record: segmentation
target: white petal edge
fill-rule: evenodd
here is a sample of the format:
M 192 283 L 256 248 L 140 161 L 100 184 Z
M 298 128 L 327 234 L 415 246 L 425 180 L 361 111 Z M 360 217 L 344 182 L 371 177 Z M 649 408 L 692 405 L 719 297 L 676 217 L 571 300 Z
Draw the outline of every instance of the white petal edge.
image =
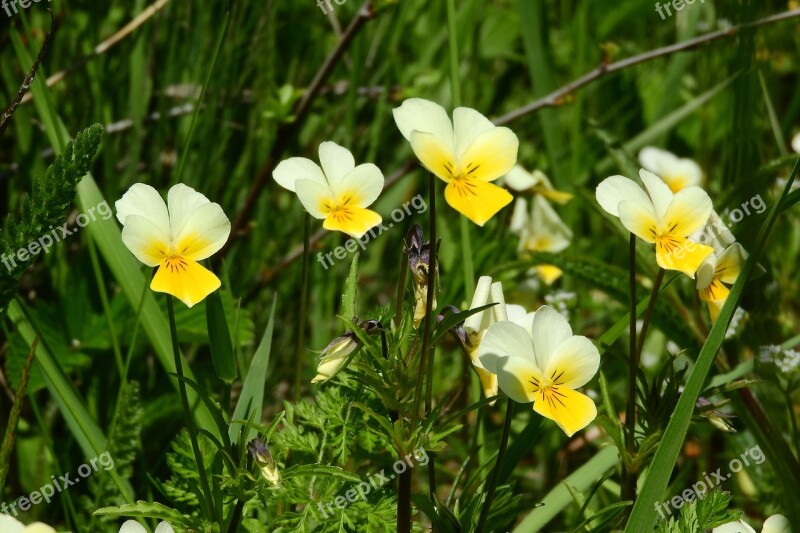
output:
M 294 157 L 282 161 L 273 171 L 273 179 L 282 187 L 292 192 L 296 192 L 296 185 L 299 180 L 306 180 L 327 185 L 327 181 L 319 165 L 306 158 Z
M 385 181 L 384 177 L 380 169 L 374 164 L 368 163 L 360 165 L 344 176 L 336 182 L 331 182 L 331 188 L 338 199 L 341 200 L 344 194 L 354 194 L 357 199 L 355 206 L 365 208 L 373 204 L 377 199 L 383 190 Z
M 331 141 L 325 141 L 319 147 L 319 156 L 322 169 L 332 189 L 337 190 L 337 184 L 346 176 L 355 169 L 355 161 L 351 152 L 347 149 Z
M 221 249 L 228 240 L 231 229 L 231 224 L 220 205 L 215 203 L 208 203 L 198 208 L 186 219 L 181 230 L 180 234 L 176 235 L 174 243 L 177 246 L 182 243 L 186 245 L 185 239 L 194 237 L 195 242 L 201 241 L 202 245 L 193 247 L 192 252 L 187 256 L 196 261 L 200 261 L 209 257 Z M 183 250 L 177 250 L 180 254 Z
M 168 234 L 148 219 L 138 215 L 131 215 L 126 218 L 127 223 L 123 226 L 121 237 L 124 244 L 138 260 L 148 266 L 153 267 L 160 265 L 165 257 L 169 252 L 169 238 Z
M 477 354 L 484 368 L 492 372 L 497 368 L 497 361 L 501 358 L 512 357 L 521 359 L 535 365 L 534 349 L 530 334 L 521 326 L 509 321 L 504 321 L 493 324 L 489 327 L 480 344 Z
M 187 221 L 194 213 L 197 209 L 212 202 L 203 194 L 184 184 L 178 183 L 169 190 L 167 197 L 167 203 L 169 211 L 170 223 L 170 235 L 173 242 L 181 234 Z
M 327 184 L 321 184 L 315 181 L 307 180 L 298 180 L 296 183 L 296 192 L 302 204 L 312 217 L 319 219 L 325 219 L 328 215 L 320 209 L 323 202 L 332 203 L 336 200 L 333 192 Z
M 715 528 L 712 531 L 712 533 L 756 533 L 754 529 L 744 522 L 740 520 L 741 521 L 731 522 Z
M 147 533 L 147 531 L 142 525 L 137 522 L 133 520 L 128 520 L 120 527 L 119 533 Z
M 166 204 L 161 196 L 156 189 L 149 185 L 141 183 L 138 183 L 131 186 L 121 199 L 116 202 L 115 206 L 117 213 L 117 219 L 124 225 L 127 217 L 131 215 L 138 215 L 148 219 L 168 233 L 169 229 L 169 215 Z
M 630 179 L 619 175 L 608 177 L 599 184 L 596 190 L 596 197 L 601 207 L 612 216 L 619 217 L 618 207 L 620 202 L 625 201 L 630 201 L 640 205 L 652 205 L 652 203 L 647 195 L 637 183 Z
M 156 528 L 154 533 L 174 533 L 174 530 L 170 524 L 166 522 L 160 522 Z
M 483 276 L 479 278 L 470 306 L 470 310 L 484 306 L 490 303 L 490 298 L 492 282 L 492 278 L 488 276 Z M 464 323 L 464 329 L 473 332 L 477 332 L 481 330 L 481 324 L 483 323 L 485 310 L 468 317 Z
M 0 512 L 0 530 L 4 533 L 24 533 L 25 527 L 22 523 L 17 520 L 9 515 Z
M 393 110 L 393 116 L 398 127 L 405 139 L 410 142 L 412 132 L 417 131 L 432 134 L 452 152 L 455 152 L 455 143 L 453 125 L 445 109 L 440 105 L 428 100 L 417 98 L 404 100 L 401 106 Z
M 784 516 L 780 514 L 770 516 L 764 523 L 763 526 L 762 533 L 792 533 L 791 525 L 788 519 Z
M 644 184 L 652 203 L 655 208 L 655 212 L 659 220 L 663 219 L 670 204 L 673 200 L 674 195 L 669 187 L 662 178 L 642 168 L 639 174 Z
M 496 127 L 491 121 L 479 112 L 473 109 L 464 107 L 459 107 L 454 110 L 453 117 L 453 125 L 455 141 L 455 153 L 460 157 L 479 135 Z
M 560 372 L 566 370 L 568 378 L 562 385 L 573 390 L 582 387 L 595 376 L 599 368 L 601 358 L 598 349 L 589 339 L 583 336 L 572 336 L 557 346 L 548 363 L 548 367 L 542 369 L 546 376 L 550 376 L 556 369 Z
M 566 318 L 549 306 L 542 306 L 535 312 L 532 323 L 532 335 L 536 361 L 540 369 L 545 370 L 548 366 L 550 358 L 554 355 L 558 346 L 572 336 L 572 330 Z

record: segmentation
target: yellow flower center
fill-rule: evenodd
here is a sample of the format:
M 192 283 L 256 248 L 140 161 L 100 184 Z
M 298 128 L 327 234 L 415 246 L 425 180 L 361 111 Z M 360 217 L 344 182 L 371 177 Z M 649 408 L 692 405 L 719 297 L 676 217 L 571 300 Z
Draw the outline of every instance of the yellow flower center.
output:
M 172 254 L 164 258 L 163 267 L 167 269 L 173 273 L 177 273 L 182 271 L 186 271 L 189 265 L 181 255 L 176 254 Z
M 321 210 L 336 221 L 336 222 L 341 223 L 352 221 L 355 215 L 351 205 L 353 202 L 353 196 L 349 194 L 342 196 L 341 202 L 332 200 L 323 202 Z
M 541 380 L 531 377 L 530 382 L 534 387 L 534 392 L 540 394 L 541 400 L 554 408 L 558 404 L 566 408 L 563 400 L 567 397 L 558 389 L 563 386 L 563 380 L 564 370 L 557 374 L 554 370 L 550 377 Z

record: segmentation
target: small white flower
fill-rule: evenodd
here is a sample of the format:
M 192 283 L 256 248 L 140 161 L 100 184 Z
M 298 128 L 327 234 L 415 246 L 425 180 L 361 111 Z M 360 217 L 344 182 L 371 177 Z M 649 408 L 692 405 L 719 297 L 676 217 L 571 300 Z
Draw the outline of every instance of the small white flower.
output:
M 791 527 L 787 518 L 780 514 L 776 514 L 768 518 L 764 523 L 761 533 L 792 533 Z M 712 533 L 757 533 L 754 529 L 742 520 L 729 523 L 713 529 Z
M 55 529 L 45 524 L 38 522 L 26 526 L 11 516 L 6 514 L 0 513 L 0 532 L 5 533 L 56 533 Z
M 147 530 L 139 523 L 133 520 L 128 520 L 120 527 L 119 533 L 147 533 Z M 161 521 L 155 529 L 155 533 L 174 533 L 174 529 L 166 522 Z
M 703 172 L 699 165 L 692 160 L 680 158 L 667 151 L 652 147 L 647 147 L 640 152 L 639 157 L 640 163 L 644 168 L 660 177 L 671 189 L 675 193 L 689 186 L 698 186 L 702 183 Z

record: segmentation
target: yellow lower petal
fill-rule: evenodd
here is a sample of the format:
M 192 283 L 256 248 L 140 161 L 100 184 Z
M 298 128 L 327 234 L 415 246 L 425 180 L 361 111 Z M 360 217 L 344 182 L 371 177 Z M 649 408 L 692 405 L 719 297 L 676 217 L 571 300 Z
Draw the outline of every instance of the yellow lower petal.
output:
M 699 291 L 698 290 L 700 299 L 706 302 L 715 302 L 719 301 L 724 302 L 730 293 L 730 290 L 718 279 L 714 278 L 707 288 Z
M 717 319 L 724 305 L 725 300 L 720 301 L 708 301 L 707 303 L 709 311 L 710 317 L 713 324 Z
M 220 280 L 210 271 L 194 260 L 178 257 L 174 257 L 165 260 L 161 265 L 152 280 L 150 287 L 152 291 L 171 294 L 190 307 L 198 303 L 221 286 Z
M 563 271 L 557 267 L 552 265 L 540 265 L 535 267 L 538 275 L 546 285 L 551 285 L 563 275 Z
M 572 199 L 574 195 L 570 193 L 560 191 L 553 189 L 548 189 L 544 187 L 540 186 L 535 186 L 532 190 L 537 193 L 550 200 L 559 204 L 563 205 L 567 203 Z
M 477 374 L 481 382 L 482 389 L 486 398 L 496 396 L 498 393 L 498 380 L 496 375 L 482 368 L 474 367 Z
M 324 222 L 323 227 L 328 230 L 335 231 L 340 231 L 356 238 L 360 238 L 368 231 L 382 222 L 382 217 L 377 213 L 368 209 L 357 207 L 346 206 L 338 209 L 327 215 Z
M 537 392 L 533 408 L 539 414 L 556 422 L 563 431 L 570 437 L 577 432 L 589 425 L 597 417 L 597 410 L 594 401 L 586 395 L 564 387 L 548 387 Z
M 491 183 L 469 178 L 464 178 L 450 181 L 445 190 L 445 198 L 449 205 L 481 227 L 498 212 L 513 200 L 513 196 L 506 190 Z
M 696 272 L 705 259 L 713 252 L 712 248 L 708 246 L 690 241 L 686 238 L 667 235 L 656 238 L 656 257 L 658 265 L 663 268 L 669 270 L 676 270 L 684 273 L 688 276 L 694 279 Z

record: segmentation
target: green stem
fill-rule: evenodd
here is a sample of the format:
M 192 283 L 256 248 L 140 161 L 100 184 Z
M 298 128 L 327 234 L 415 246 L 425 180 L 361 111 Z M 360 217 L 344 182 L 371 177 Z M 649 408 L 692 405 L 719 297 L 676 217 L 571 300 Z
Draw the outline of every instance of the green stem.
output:
M 295 403 L 300 399 L 301 383 L 303 364 L 305 360 L 305 346 L 306 318 L 308 303 L 308 278 L 310 246 L 311 216 L 305 212 L 304 225 L 304 242 L 302 266 L 301 281 L 301 293 L 299 313 L 297 321 L 297 331 L 295 361 L 295 378 L 293 391 L 293 395 Z
M 505 421 L 496 463 L 489 482 L 487 494 L 476 530 L 476 533 L 481 533 L 484 531 L 489 515 L 492 502 L 494 497 L 508 442 L 510 433 L 511 422 L 513 418 L 513 412 L 514 402 L 510 397 L 507 402 L 507 407 Z
M 206 515 L 210 520 L 214 520 L 213 503 L 213 499 L 197 437 L 197 431 L 188 398 L 182 365 L 175 318 L 172 296 L 166 295 L 168 314 L 176 372 L 178 379 L 179 391 L 187 422 L 187 425 L 198 471 L 206 509 Z
M 636 236 L 631 233 L 629 248 L 629 310 L 630 314 L 629 333 L 629 370 L 628 397 L 626 409 L 626 449 L 627 459 L 622 461 L 622 467 L 621 500 L 630 501 L 635 500 L 636 484 L 636 474 L 627 468 L 636 451 L 635 446 L 636 408 L 637 376 L 638 363 L 637 358 L 637 341 L 636 328 L 637 316 L 636 309 L 637 305 L 636 292 Z
M 88 239 L 88 248 L 90 253 L 90 257 L 98 288 L 98 292 L 107 322 L 113 351 L 120 375 L 121 381 L 125 382 L 125 366 L 115 326 L 114 318 L 112 314 L 106 289 L 99 262 L 95 243 L 93 237 Z
M 642 329 L 639 335 L 638 344 L 636 354 L 636 364 L 637 368 L 640 360 L 647 331 L 649 327 L 657 298 L 665 275 L 665 270 L 661 267 L 657 275 L 645 313 L 643 317 L 643 322 Z

